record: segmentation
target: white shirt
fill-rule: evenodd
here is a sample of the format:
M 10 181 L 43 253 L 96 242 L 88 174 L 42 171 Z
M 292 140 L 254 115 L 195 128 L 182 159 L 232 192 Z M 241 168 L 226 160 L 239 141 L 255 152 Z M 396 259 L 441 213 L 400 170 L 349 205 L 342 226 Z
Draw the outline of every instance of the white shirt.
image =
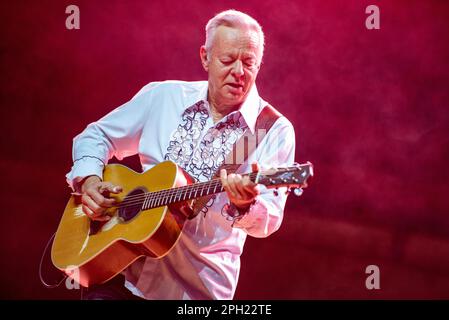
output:
M 77 183 L 86 176 L 95 175 L 101 177 L 104 164 L 115 155 L 118 159 L 138 153 L 144 171 L 165 160 L 172 160 L 199 181 L 209 181 L 235 141 L 248 129 L 253 132 L 258 114 L 267 103 L 260 98 L 255 85 L 238 111 L 233 112 L 214 124 L 207 100 L 208 81 L 187 82 L 177 81 L 152 82 L 142 88 L 131 100 L 90 125 L 80 134 L 74 138 L 73 151 L 74 166 L 67 176 L 67 181 L 72 188 L 76 189 Z M 180 239 L 173 249 L 162 259 L 141 258 L 124 271 L 126 278 L 126 287 L 135 294 L 148 299 L 232 299 L 236 289 L 240 267 L 240 259 L 247 234 L 256 237 L 267 237 L 281 226 L 286 196 L 282 189 L 276 197 L 272 191 L 260 186 L 260 194 L 245 216 L 234 222 L 223 207 L 230 202 L 225 192 L 216 195 L 195 218 L 186 222 Z M 257 160 L 262 168 L 290 166 L 294 161 L 295 147 L 295 134 L 292 124 L 284 117 L 280 117 L 259 145 L 257 149 L 239 169 L 239 173 L 251 172 L 251 163 Z

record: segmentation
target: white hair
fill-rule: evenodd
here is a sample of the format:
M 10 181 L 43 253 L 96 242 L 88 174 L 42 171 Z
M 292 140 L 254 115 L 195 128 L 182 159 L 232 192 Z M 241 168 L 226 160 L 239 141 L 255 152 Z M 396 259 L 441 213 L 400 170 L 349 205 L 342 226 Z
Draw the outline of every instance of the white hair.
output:
M 206 32 L 206 36 L 205 47 L 208 54 L 209 55 L 215 35 L 216 29 L 220 26 L 235 27 L 233 28 L 241 27 L 248 28 L 257 32 L 259 36 L 259 47 L 261 51 L 261 61 L 263 56 L 264 46 L 264 34 L 260 25 L 255 19 L 248 15 L 242 12 L 235 10 L 231 9 L 219 13 L 209 20 L 205 28 Z

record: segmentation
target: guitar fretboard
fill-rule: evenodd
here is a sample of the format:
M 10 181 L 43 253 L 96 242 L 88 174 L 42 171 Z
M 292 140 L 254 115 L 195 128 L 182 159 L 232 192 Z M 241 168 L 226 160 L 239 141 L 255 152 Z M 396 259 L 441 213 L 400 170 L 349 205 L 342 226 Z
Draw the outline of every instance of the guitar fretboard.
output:
M 224 189 L 221 183 L 221 179 L 217 178 L 210 181 L 197 183 L 189 185 L 166 190 L 162 190 L 158 191 L 145 193 L 139 200 L 142 205 L 142 210 L 145 210 L 168 205 L 174 203 L 190 200 L 198 198 L 223 192 Z M 254 182 L 257 176 L 257 173 L 246 174 Z M 127 199 L 122 203 L 126 205 Z
M 174 203 L 181 202 L 198 198 L 223 192 L 224 190 L 220 178 L 216 178 L 206 182 L 201 182 L 175 188 L 150 192 L 146 192 L 126 197 L 119 207 L 137 207 L 141 210 L 145 210 L 168 205 Z M 294 184 L 298 185 L 304 182 L 310 173 L 310 165 L 281 168 L 275 169 L 275 173 L 268 174 L 260 172 L 254 172 L 242 175 L 242 177 L 248 176 L 252 182 L 264 185 L 268 187 L 273 186 Z M 296 177 L 291 174 L 299 171 L 300 174 Z

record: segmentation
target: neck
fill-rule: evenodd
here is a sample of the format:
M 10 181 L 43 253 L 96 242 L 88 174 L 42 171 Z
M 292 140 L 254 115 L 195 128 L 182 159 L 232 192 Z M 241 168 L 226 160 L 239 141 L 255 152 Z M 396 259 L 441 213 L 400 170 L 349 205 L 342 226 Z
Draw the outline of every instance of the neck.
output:
M 241 104 L 234 105 L 230 105 L 221 103 L 215 99 L 214 100 L 213 96 L 208 93 L 208 101 L 210 106 L 210 110 L 213 118 L 214 123 L 218 122 L 219 121 L 230 113 L 239 109 Z

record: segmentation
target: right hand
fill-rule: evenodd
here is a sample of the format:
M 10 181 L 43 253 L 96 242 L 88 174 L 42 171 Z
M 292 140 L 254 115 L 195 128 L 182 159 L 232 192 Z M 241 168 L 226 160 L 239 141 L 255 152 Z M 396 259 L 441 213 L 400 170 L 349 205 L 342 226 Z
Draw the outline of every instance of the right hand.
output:
M 116 194 L 122 192 L 122 187 L 114 185 L 109 182 L 104 182 L 97 176 L 88 176 L 84 181 L 81 187 L 81 191 L 82 195 L 81 199 L 83 212 L 87 215 L 90 219 L 100 221 L 108 221 L 110 218 L 110 216 L 106 215 L 106 210 L 116 204 L 115 199 L 108 198 L 110 193 L 114 193 Z

